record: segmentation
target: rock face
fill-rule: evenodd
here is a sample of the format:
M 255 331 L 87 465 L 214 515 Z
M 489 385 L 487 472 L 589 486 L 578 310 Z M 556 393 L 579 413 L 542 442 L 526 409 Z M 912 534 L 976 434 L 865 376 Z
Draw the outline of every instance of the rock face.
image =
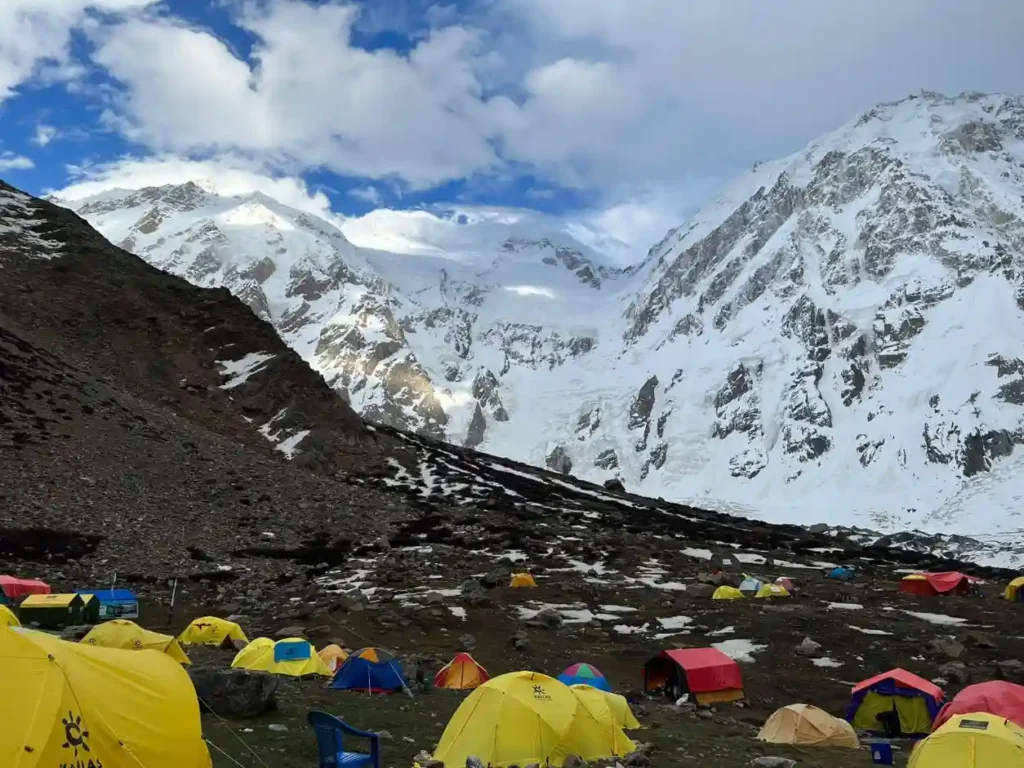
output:
M 914 526 L 975 533 L 1000 530 L 1002 522 L 989 514 L 981 531 L 971 510 L 1009 508 L 1018 493 L 1024 432 L 1024 364 L 1018 342 L 1024 330 L 1024 100 L 968 93 L 954 99 L 926 92 L 896 103 L 880 105 L 786 159 L 757 166 L 652 249 L 644 262 L 620 271 L 566 235 L 481 234 L 479 248 L 453 258 L 368 251 L 355 245 L 334 225 L 261 196 L 226 197 L 194 184 L 110 193 L 68 203 L 108 235 L 152 263 L 200 285 L 228 287 L 334 386 L 363 416 L 542 466 L 556 445 L 572 455 L 575 473 L 598 482 L 617 476 L 639 493 L 805 520 L 827 504 L 831 520 L 901 530 Z

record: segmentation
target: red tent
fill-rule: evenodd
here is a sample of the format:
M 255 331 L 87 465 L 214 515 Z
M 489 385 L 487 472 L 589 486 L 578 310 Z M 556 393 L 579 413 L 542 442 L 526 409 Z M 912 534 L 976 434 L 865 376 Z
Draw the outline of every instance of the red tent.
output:
M 981 580 L 959 572 L 940 572 L 938 573 L 921 573 L 908 575 L 901 580 L 900 591 L 905 593 L 923 596 L 935 596 L 941 594 L 956 594 L 961 595 L 969 592 L 972 583 Z
M 1024 728 L 1024 686 L 1001 681 L 990 681 L 966 687 L 941 709 L 933 724 L 933 731 L 955 715 L 983 712 L 992 714 L 1000 718 L 1011 720 Z
M 741 670 L 735 661 L 717 649 L 710 648 L 664 650 L 645 664 L 644 673 L 645 691 L 664 687 L 673 694 L 692 693 L 699 703 L 736 700 L 744 697 Z
M 44 582 L 38 580 L 28 579 L 21 579 L 9 576 L 4 576 L 0 575 L 0 589 L 7 598 L 11 600 L 18 600 L 32 594 L 50 594 L 51 590 L 50 586 Z

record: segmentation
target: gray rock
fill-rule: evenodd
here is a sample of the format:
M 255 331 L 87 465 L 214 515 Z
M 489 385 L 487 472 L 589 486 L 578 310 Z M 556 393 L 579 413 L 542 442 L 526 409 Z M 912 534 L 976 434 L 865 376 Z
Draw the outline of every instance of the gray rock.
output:
M 486 767 L 481 759 L 475 756 L 469 756 L 466 761 L 465 768 L 486 768 Z
M 60 635 L 61 639 L 74 642 L 79 641 L 92 630 L 93 625 L 70 625 L 62 628 Z
M 576 754 L 571 754 L 567 756 L 563 762 L 563 768 L 586 768 L 587 764 L 585 760 Z
M 711 598 L 717 588 L 711 584 L 701 583 L 687 586 L 686 593 L 688 596 L 696 598 Z
M 927 645 L 927 649 L 933 653 L 945 656 L 951 659 L 959 659 L 966 651 L 965 646 L 955 639 L 946 637 L 939 637 L 931 640 Z
M 963 635 L 959 640 L 968 647 L 986 649 L 993 649 L 997 647 L 995 642 L 990 635 L 980 631 L 971 631 Z
M 1024 663 L 1018 660 L 1005 660 L 997 663 L 996 668 L 998 677 L 1003 680 L 1017 684 L 1024 684 Z
M 273 723 L 268 726 L 268 730 L 276 732 L 286 732 L 289 730 L 286 724 Z
M 962 685 L 967 684 L 970 680 L 970 673 L 967 667 L 963 662 L 957 661 L 952 661 L 942 665 L 938 669 L 938 673 L 948 680 L 952 680 Z
M 807 636 L 803 640 L 794 650 L 798 655 L 810 657 L 811 656 L 816 656 L 821 650 L 822 646 Z
M 631 406 L 628 424 L 628 429 L 635 429 L 648 424 L 655 403 L 656 391 L 659 382 L 657 376 L 651 376 L 644 384 L 638 392 Z
M 275 694 L 279 683 L 278 678 L 267 673 L 240 669 L 219 670 L 207 667 L 190 668 L 188 672 L 203 710 L 212 711 L 221 716 L 242 718 L 257 717 L 276 708 Z
M 613 478 L 605 481 L 603 484 L 604 489 L 611 492 L 622 493 L 627 492 L 624 485 L 620 478 Z
M 467 651 L 471 651 L 475 649 L 477 641 L 474 635 L 467 633 L 460 636 L 459 640 L 461 647 Z
M 510 577 L 510 571 L 506 568 L 494 568 L 481 577 L 478 583 L 484 587 L 489 588 L 495 588 L 508 585 Z M 462 584 L 464 590 L 467 584 L 472 580 L 468 580 Z
M 281 629 L 274 633 L 274 637 L 280 639 L 291 638 L 296 637 L 305 638 L 306 628 L 302 626 L 292 625 Z
M 548 454 L 545 460 L 546 466 L 553 471 L 563 474 L 568 474 L 572 471 L 573 464 L 564 446 L 558 445 Z
M 528 626 L 542 627 L 550 629 L 556 629 L 562 626 L 564 622 L 560 613 L 556 610 L 552 608 L 545 608 L 526 622 Z
M 773 756 L 761 756 L 750 761 L 747 765 L 756 768 L 794 768 L 797 764 L 795 760 L 788 758 Z
M 471 421 L 468 428 L 466 437 L 463 445 L 467 448 L 472 449 L 476 449 L 484 440 L 487 427 L 487 422 L 479 401 L 475 407 Z

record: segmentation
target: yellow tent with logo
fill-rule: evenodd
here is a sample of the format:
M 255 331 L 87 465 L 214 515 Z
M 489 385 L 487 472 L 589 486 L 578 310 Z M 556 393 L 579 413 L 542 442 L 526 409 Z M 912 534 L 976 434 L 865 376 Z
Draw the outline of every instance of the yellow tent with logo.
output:
M 805 703 L 784 706 L 771 715 L 758 734 L 757 739 L 770 743 L 813 746 L 859 748 L 859 743 L 856 733 L 848 722 L 834 717 L 823 710 Z
M 611 713 L 613 719 L 620 728 L 626 730 L 636 729 L 641 727 L 624 696 L 612 692 L 606 691 L 584 684 L 576 684 L 569 687 L 581 701 L 603 698 Z
M 162 653 L 131 653 L 64 641 L 46 634 L 20 628 L 0 628 L 0 677 L 8 694 L 0 699 L 0 765 L 13 768 L 45 768 L 101 766 L 107 768 L 211 768 L 211 759 L 202 736 L 198 702 L 191 681 L 181 666 Z
M 274 674 L 298 677 L 313 675 L 332 676 L 332 672 L 307 640 L 300 638 L 288 638 L 277 641 L 262 637 L 254 640 L 238 653 L 232 662 L 231 667 L 268 672 Z
M 348 655 L 338 644 L 330 644 L 319 650 L 318 654 L 332 674 L 341 666 L 348 657 Z
M 194 619 L 178 638 L 179 643 L 184 646 L 195 644 L 227 648 L 233 647 L 235 643 L 249 643 L 248 639 L 238 624 L 212 616 L 208 616 Z
M 491 679 L 473 691 L 453 715 L 441 738 L 433 758 L 453 766 L 464 765 L 471 754 L 495 768 L 534 763 L 561 766 L 567 755 L 576 754 L 588 760 L 616 756 L 612 750 L 619 749 L 625 755 L 636 748 L 617 724 L 608 706 L 593 699 L 585 703 L 569 688 L 554 678 L 538 673 L 522 671 L 510 673 Z
M 533 587 L 538 587 L 533 577 L 528 571 L 523 573 L 513 573 L 510 582 L 509 586 L 514 588 Z
M 129 620 L 119 619 L 106 622 L 93 628 L 80 642 L 87 644 L 102 647 L 126 650 L 155 650 L 165 653 L 180 664 L 191 664 L 190 660 L 174 637 L 146 630 Z
M 1024 768 L 1024 730 L 1013 722 L 988 713 L 972 713 L 954 716 L 916 746 L 909 759 L 908 768 L 997 768 Z
M 1024 589 L 1020 589 L 1024 586 L 1024 576 L 1021 576 L 1014 579 L 1009 583 L 1004 592 L 1003 597 L 1008 600 L 1013 601 L 1024 601 Z
M 745 596 L 739 589 L 729 586 L 722 585 L 716 589 L 712 596 L 712 600 L 729 600 L 744 599 Z
M 756 598 L 783 598 L 791 596 L 786 588 L 779 584 L 772 583 L 762 585 L 755 595 Z
M 17 627 L 21 625 L 17 617 L 7 606 L 0 604 L 0 627 Z

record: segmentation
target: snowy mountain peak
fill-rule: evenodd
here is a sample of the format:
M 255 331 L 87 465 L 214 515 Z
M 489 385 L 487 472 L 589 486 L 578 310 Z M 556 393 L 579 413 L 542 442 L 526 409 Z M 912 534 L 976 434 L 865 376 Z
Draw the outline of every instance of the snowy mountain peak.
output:
M 621 271 L 564 233 L 548 233 L 502 210 L 438 218 L 424 212 L 379 211 L 338 227 L 258 196 L 225 197 L 195 185 L 111 193 L 73 204 L 108 236 L 155 264 L 203 285 L 226 285 L 263 317 L 351 403 L 369 418 L 597 480 L 620 477 L 631 490 L 777 519 L 977 533 L 1014 528 L 1024 485 L 1014 474 L 1024 437 L 1024 101 L 1011 96 L 967 94 L 954 98 L 924 92 L 868 111 L 789 157 L 757 165 L 655 247 L 640 265 Z M 991 514 L 984 522 L 969 512 L 987 504 Z

